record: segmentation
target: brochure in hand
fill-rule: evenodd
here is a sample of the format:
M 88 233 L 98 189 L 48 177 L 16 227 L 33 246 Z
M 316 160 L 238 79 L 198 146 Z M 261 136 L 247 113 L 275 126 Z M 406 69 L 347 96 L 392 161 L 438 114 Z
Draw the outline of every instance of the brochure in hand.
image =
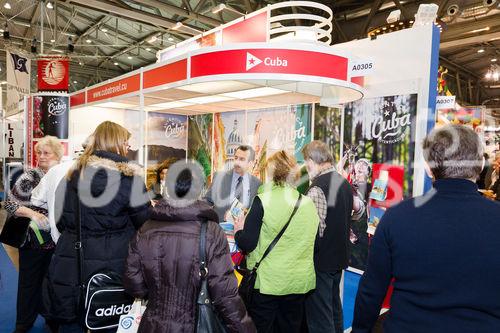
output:
M 240 201 L 235 198 L 233 201 L 231 206 L 225 215 L 225 221 L 219 224 L 222 229 L 226 235 L 227 240 L 230 248 L 230 252 L 233 253 L 237 251 L 237 247 L 235 243 L 234 236 L 234 225 L 236 220 L 245 214 L 245 210 L 243 205 Z

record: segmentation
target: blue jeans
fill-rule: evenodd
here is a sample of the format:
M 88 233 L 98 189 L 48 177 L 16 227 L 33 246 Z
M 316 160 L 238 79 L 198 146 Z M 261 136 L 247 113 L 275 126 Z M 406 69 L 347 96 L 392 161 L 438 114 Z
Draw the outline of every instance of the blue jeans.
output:
M 343 319 L 342 306 L 340 296 L 340 282 L 342 274 L 342 270 L 335 272 L 316 272 L 316 289 L 307 297 L 305 306 L 306 312 L 306 317 L 309 333 L 343 333 Z

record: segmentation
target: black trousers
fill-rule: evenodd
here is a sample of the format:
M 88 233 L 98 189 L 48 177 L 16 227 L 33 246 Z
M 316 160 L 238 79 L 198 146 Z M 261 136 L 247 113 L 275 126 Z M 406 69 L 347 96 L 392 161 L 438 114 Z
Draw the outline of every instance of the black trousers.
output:
M 16 329 L 20 331 L 27 330 L 32 327 L 36 319 L 42 308 L 42 283 L 52 257 L 53 250 L 36 250 L 38 249 L 21 248 L 19 251 L 19 276 L 18 281 L 17 304 Z
M 254 290 L 252 302 L 248 310 L 256 326 L 258 333 L 268 333 L 272 332 L 281 333 L 292 333 L 301 331 L 301 327 L 304 308 L 305 298 L 305 294 L 295 294 L 280 296 L 269 295 L 261 294 L 258 290 Z

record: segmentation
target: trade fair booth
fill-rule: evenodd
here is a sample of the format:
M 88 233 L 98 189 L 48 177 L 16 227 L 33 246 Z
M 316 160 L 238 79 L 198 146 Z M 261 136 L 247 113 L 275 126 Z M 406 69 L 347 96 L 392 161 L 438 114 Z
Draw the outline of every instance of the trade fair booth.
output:
M 137 70 L 70 95 L 67 117 L 67 158 L 74 158 L 84 140 L 101 121 L 109 120 L 121 124 L 132 133 L 130 157 L 151 172 L 163 163 L 188 158 L 200 162 L 209 183 L 214 172 L 230 167 L 235 148 L 241 144 L 250 144 L 257 151 L 253 174 L 262 177 L 260 167 L 273 152 L 284 149 L 294 154 L 299 162 L 304 162 L 300 151 L 305 144 L 315 139 L 327 142 L 338 162 L 345 156 L 345 175 L 352 178 L 356 162 L 362 160 L 370 164 L 364 180 L 374 186 L 366 194 L 369 205 L 368 218 L 354 226 L 351 240 L 353 245 L 352 271 L 359 273 L 364 270 L 368 248 L 367 223 L 371 234 L 385 209 L 405 198 L 423 194 L 431 185 L 425 174 L 420 143 L 435 124 L 439 43 L 439 31 L 432 22 L 417 24 L 410 28 L 331 46 L 332 12 L 328 7 L 314 2 L 292 1 L 272 5 L 159 52 L 157 63 Z M 324 15 L 300 14 L 274 15 L 277 8 L 310 7 L 321 10 Z M 35 103 L 28 114 L 28 133 L 34 133 L 33 116 Z M 30 162 L 36 137 L 31 136 L 27 154 Z M 309 25 L 291 25 L 290 22 L 313 22 Z M 355 301 L 344 298 L 344 303 Z

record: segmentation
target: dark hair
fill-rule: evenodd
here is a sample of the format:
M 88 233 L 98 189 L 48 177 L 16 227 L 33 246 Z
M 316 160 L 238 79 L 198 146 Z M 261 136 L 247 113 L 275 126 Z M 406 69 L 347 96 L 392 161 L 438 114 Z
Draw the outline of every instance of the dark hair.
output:
M 328 147 L 325 143 L 318 140 L 315 140 L 304 146 L 302 150 L 303 155 L 305 160 L 310 159 L 315 163 L 319 165 L 326 163 L 334 163 L 333 157 Z
M 235 151 L 241 150 L 241 151 L 245 152 L 249 151 L 250 152 L 249 154 L 248 161 L 253 161 L 255 158 L 255 152 L 253 148 L 251 146 L 247 145 L 240 145 Z
M 193 177 L 190 169 L 183 169 L 179 174 L 176 180 L 175 185 L 175 193 L 178 198 L 183 198 L 190 190 L 192 185 Z
M 477 179 L 481 172 L 483 160 L 483 151 L 481 142 L 479 136 L 470 128 L 460 125 L 448 125 L 440 128 L 435 129 L 424 139 L 423 144 L 424 156 L 432 172 L 435 179 L 455 178 L 470 179 Z

